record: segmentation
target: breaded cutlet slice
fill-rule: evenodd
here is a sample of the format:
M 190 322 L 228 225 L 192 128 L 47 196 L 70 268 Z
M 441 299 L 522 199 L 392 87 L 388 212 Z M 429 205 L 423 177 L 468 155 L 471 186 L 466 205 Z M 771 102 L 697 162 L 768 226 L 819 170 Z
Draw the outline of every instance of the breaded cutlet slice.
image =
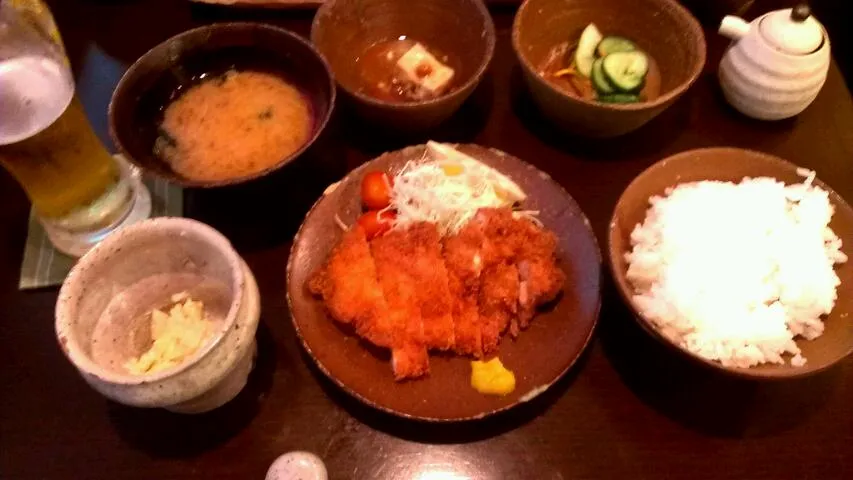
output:
M 356 226 L 343 234 L 341 240 L 332 250 L 324 266 L 316 272 L 308 282 L 309 290 L 315 295 L 322 297 L 329 312 L 336 321 L 346 324 L 352 324 L 357 335 L 378 346 L 386 347 L 391 346 L 389 309 L 378 280 L 375 266 L 364 231 L 361 227 Z
M 454 321 L 452 316 L 453 300 L 450 293 L 447 269 L 442 256 L 440 238 L 436 225 L 432 223 L 422 222 L 412 225 L 402 232 L 404 249 L 412 253 L 406 260 L 407 267 L 417 286 L 418 299 L 421 310 L 425 345 L 430 349 L 449 350 L 455 345 Z
M 517 268 L 515 264 L 517 247 L 514 237 L 516 221 L 510 208 L 487 208 L 479 210 L 475 219 L 488 242 L 482 250 L 482 254 L 485 272 L 481 281 L 480 308 L 481 318 L 486 310 L 490 312 L 490 318 L 482 319 L 484 352 L 498 345 L 500 338 L 494 339 L 496 325 L 500 327 L 499 336 L 508 328 L 513 338 L 519 334 L 518 309 L 519 281 Z M 484 296 L 482 289 L 486 289 L 486 282 L 489 283 L 490 292 Z
M 484 266 L 490 266 L 501 262 L 508 263 L 514 263 L 517 246 L 511 237 L 515 230 L 515 220 L 511 208 L 485 208 L 479 210 L 473 219 L 478 223 L 483 236 L 489 240 L 482 250 Z
M 518 224 L 520 240 L 517 261 L 520 282 L 519 299 L 519 323 L 522 328 L 526 328 L 534 315 L 537 307 L 556 298 L 565 283 L 565 274 L 557 265 L 556 250 L 557 242 L 554 234 L 535 225 L 527 219 L 518 219 Z
M 388 305 L 392 334 L 391 342 L 392 356 L 392 368 L 396 381 L 423 376 L 429 372 L 429 364 L 427 348 L 424 342 L 424 331 L 418 294 L 418 285 L 409 271 L 412 252 L 412 245 L 402 231 L 391 231 L 370 241 L 370 249 L 375 262 L 380 286 Z
M 457 233 L 446 237 L 443 242 L 443 254 L 447 268 L 450 290 L 453 301 L 453 311 L 455 342 L 455 352 L 464 355 L 472 355 L 477 358 L 482 358 L 483 352 L 478 300 L 480 287 L 480 276 L 483 265 L 481 250 L 485 238 L 478 222 L 470 222 Z
M 453 303 L 452 313 L 454 321 L 454 335 L 455 339 L 454 352 L 461 355 L 471 355 L 477 358 L 482 358 L 483 354 L 482 337 L 480 321 L 478 298 L 479 287 L 475 290 L 466 290 L 458 276 L 453 273 L 449 273 L 449 282 Z
M 566 277 L 557 264 L 556 251 L 557 241 L 554 234 L 538 226 L 528 219 L 503 211 L 491 216 L 487 232 L 502 239 L 500 243 L 500 257 L 517 265 L 519 274 L 518 323 L 519 328 L 527 328 L 538 306 L 554 299 L 561 289 Z M 511 323 L 512 334 L 517 333 L 517 328 Z
M 519 277 L 518 308 L 517 325 L 514 317 L 510 325 L 512 335 L 517 334 L 519 328 L 526 328 L 535 313 L 536 307 L 554 299 L 561 289 L 565 280 L 565 275 L 557 266 L 556 251 L 557 240 L 553 233 L 542 228 L 526 218 L 518 217 L 509 209 L 483 209 L 478 214 L 486 237 L 493 240 L 488 261 L 501 261 L 515 264 L 518 268 Z
M 481 274 L 479 297 L 479 312 L 481 329 L 483 353 L 487 355 L 496 350 L 500 341 L 500 337 L 510 324 L 510 321 L 515 319 L 517 313 L 519 285 L 518 271 L 515 265 L 510 263 L 501 262 L 485 268 Z

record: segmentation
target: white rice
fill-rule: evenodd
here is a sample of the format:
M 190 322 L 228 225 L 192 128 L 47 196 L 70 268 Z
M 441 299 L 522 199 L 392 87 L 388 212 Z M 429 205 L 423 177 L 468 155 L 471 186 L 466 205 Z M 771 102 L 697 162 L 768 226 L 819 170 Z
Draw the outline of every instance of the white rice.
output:
M 765 363 L 785 364 L 784 354 L 790 354 L 792 366 L 803 366 L 806 362 L 794 340 L 797 336 L 812 340 L 824 332 L 822 317 L 833 309 L 840 280 L 832 267 L 848 259 L 840 250 L 842 242 L 828 225 L 834 211 L 826 191 L 811 185 L 815 172 L 801 171 L 807 178 L 803 184 L 787 185 L 772 178 L 746 178 L 739 183 L 708 181 L 683 184 L 667 190 L 665 196 L 653 196 L 644 222 L 636 226 L 631 235 L 632 251 L 625 256 L 629 265 L 627 277 L 634 288 L 633 301 L 641 313 L 664 335 L 693 353 L 726 366 L 749 367 Z

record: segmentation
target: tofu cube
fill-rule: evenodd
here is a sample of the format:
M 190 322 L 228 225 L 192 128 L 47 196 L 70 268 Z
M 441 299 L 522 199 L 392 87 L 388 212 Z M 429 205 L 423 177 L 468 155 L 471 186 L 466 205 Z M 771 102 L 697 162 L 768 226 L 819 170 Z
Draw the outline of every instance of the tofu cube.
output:
M 400 57 L 396 64 L 399 72 L 404 80 L 419 87 L 421 96 L 437 96 L 444 92 L 449 85 L 454 75 L 454 70 L 438 61 L 421 43 L 417 43 Z

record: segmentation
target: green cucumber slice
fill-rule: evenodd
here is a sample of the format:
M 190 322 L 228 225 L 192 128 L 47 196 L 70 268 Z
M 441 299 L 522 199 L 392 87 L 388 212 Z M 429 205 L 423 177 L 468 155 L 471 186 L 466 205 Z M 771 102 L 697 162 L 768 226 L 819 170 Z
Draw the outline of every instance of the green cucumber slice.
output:
M 592 84 L 596 91 L 600 94 L 609 94 L 615 92 L 615 88 L 610 83 L 602 71 L 602 67 L 603 59 L 599 58 L 594 61 L 591 72 L 591 76 L 590 76 Z
M 623 52 L 629 52 L 638 50 L 637 46 L 630 40 L 623 37 L 615 36 L 607 36 L 602 39 L 595 50 L 600 58 L 612 53 Z
M 591 22 L 583 31 L 580 37 L 577 48 L 575 51 L 575 62 L 579 73 L 586 77 L 590 76 L 593 63 L 595 59 L 595 49 L 602 39 L 602 35 L 596 26 Z
M 637 51 L 631 52 L 620 52 L 612 53 L 603 58 L 602 65 L 602 71 L 611 84 L 618 90 L 624 92 L 634 92 L 641 88 L 648 70 L 648 58 L 643 52 Z
M 640 97 L 636 94 L 626 93 L 614 93 L 610 94 L 603 94 L 598 96 L 598 101 L 605 103 L 636 103 L 640 101 Z

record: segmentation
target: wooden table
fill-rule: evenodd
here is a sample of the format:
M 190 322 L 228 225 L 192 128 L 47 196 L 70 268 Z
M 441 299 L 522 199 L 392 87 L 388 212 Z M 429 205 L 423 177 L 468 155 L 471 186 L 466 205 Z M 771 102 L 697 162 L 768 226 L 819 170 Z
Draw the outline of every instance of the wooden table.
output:
M 425 425 L 391 418 L 358 404 L 323 378 L 309 363 L 296 339 L 284 297 L 286 263 L 292 234 L 305 210 L 297 196 L 317 196 L 309 187 L 239 194 L 264 202 L 265 219 L 260 230 L 240 219 L 242 210 L 218 196 L 187 192 L 187 215 L 201 218 L 228 233 L 260 281 L 263 305 L 259 363 L 246 390 L 232 403 L 206 416 L 177 416 L 163 411 L 131 409 L 107 401 L 85 384 L 57 347 L 52 323 L 56 289 L 20 293 L 16 288 L 28 210 L 27 200 L 7 174 L 0 174 L 0 392 L 0 478 L 157 478 L 260 478 L 276 456 L 291 450 L 312 450 L 325 460 L 332 478 L 372 479 L 729 478 L 853 478 L 853 358 L 816 377 L 794 382 L 756 383 L 723 378 L 674 358 L 636 327 L 607 279 L 597 339 L 572 372 L 538 400 L 492 420 L 458 425 Z M 511 10 L 496 10 L 498 44 L 490 76 L 447 129 L 435 134 L 438 140 L 471 141 L 501 149 L 534 163 L 564 185 L 587 213 L 603 246 L 610 213 L 621 191 L 636 174 L 660 158 L 690 148 L 727 145 L 767 151 L 813 169 L 837 191 L 853 201 L 853 102 L 835 65 L 815 103 L 796 119 L 773 123 L 752 122 L 727 107 L 719 94 L 714 73 L 726 40 L 709 33 L 708 70 L 684 98 L 644 129 L 621 139 L 598 142 L 563 135 L 550 129 L 531 105 L 510 46 Z M 189 6 L 186 1 L 67 1 L 56 2 L 55 12 L 78 74 L 79 91 L 95 126 L 106 139 L 106 109 L 112 89 L 126 66 L 151 46 L 190 26 L 228 18 L 263 18 L 307 35 L 311 12 L 258 14 Z M 339 157 L 349 168 L 399 144 L 353 126 L 342 111 L 331 136 Z

